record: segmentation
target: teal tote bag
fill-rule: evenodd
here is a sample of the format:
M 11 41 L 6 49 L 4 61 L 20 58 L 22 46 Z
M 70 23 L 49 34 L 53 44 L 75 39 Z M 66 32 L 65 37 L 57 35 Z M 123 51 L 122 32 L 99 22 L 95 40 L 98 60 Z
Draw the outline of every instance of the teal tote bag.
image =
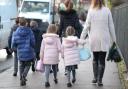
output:
M 81 48 L 79 49 L 80 61 L 85 61 L 91 58 L 91 53 L 89 49 L 87 48 Z

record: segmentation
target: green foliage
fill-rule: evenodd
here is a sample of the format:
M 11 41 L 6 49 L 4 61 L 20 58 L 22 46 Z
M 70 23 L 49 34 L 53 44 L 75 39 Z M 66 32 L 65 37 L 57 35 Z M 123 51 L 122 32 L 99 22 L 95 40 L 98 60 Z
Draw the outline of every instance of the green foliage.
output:
M 126 66 L 124 61 L 120 61 L 122 62 L 117 63 L 119 74 L 120 79 L 123 87 L 123 89 L 128 89 L 128 81 L 126 81 L 127 72 L 126 74 L 127 71 Z
M 110 9 L 112 8 L 112 4 L 111 0 L 108 0 L 107 4 Z

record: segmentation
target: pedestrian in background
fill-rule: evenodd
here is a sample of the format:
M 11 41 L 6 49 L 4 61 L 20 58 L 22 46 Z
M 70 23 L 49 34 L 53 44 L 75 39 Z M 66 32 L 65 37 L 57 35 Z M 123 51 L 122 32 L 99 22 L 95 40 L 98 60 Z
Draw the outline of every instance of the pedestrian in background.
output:
M 17 29 L 13 34 L 12 39 L 12 48 L 17 50 L 17 57 L 20 62 L 20 82 L 21 86 L 27 85 L 26 84 L 27 79 L 26 78 L 31 65 L 31 62 L 34 60 L 35 56 L 34 48 L 35 44 L 35 40 L 34 35 L 32 31 L 29 27 L 26 26 L 26 22 L 25 17 L 24 19 L 23 17 L 19 19 L 19 25 L 20 25 Z
M 90 9 L 89 9 L 85 25 L 84 24 L 84 28 L 81 35 L 81 39 L 85 39 L 86 36 L 89 30 L 89 40 L 91 48 L 91 49 L 93 52 L 93 66 L 94 80 L 93 78 L 92 83 L 97 83 L 99 87 L 100 86 L 104 86 L 103 85 L 102 81 L 105 69 L 105 59 L 107 51 L 108 51 L 112 44 L 111 45 L 111 41 L 116 42 L 116 39 L 115 30 L 112 17 L 111 12 L 109 9 L 109 8 L 106 7 L 104 3 L 104 0 L 92 0 Z
M 10 34 L 8 40 L 8 44 L 9 50 L 10 48 L 12 52 L 13 50 L 14 52 L 14 69 L 13 76 L 17 76 L 18 68 L 18 63 L 17 54 L 17 50 L 16 49 L 11 49 L 11 44 L 12 39 L 12 35 L 16 30 L 19 26 L 19 18 L 18 16 L 15 20 L 15 24 L 12 26 Z
M 78 40 L 77 36 L 73 36 L 75 35 L 75 30 L 72 26 L 68 26 L 65 33 L 66 35 L 66 37 L 62 39 L 62 57 L 64 60 L 64 62 L 65 68 L 67 72 L 67 78 L 68 80 L 67 87 L 71 87 L 72 86 L 70 78 L 71 78 L 70 74 L 71 74 L 72 71 L 72 78 L 73 76 L 72 83 L 75 83 L 76 79 L 76 72 L 77 66 L 80 62 L 79 52 L 78 47 Z
M 57 78 L 57 74 L 59 59 L 59 54 L 61 51 L 61 44 L 60 39 L 58 34 L 57 36 L 57 28 L 55 24 L 51 24 L 48 26 L 47 33 L 43 35 L 43 39 L 41 45 L 40 55 L 40 59 L 43 60 L 44 65 L 45 69 L 45 76 L 46 80 L 45 83 L 45 87 L 50 87 L 49 78 L 49 76 L 51 68 L 52 67 L 54 77 L 54 81 L 56 85 L 58 82 Z
M 66 9 L 67 10 L 61 10 L 59 11 L 60 19 L 59 35 L 60 37 L 64 37 L 65 35 L 66 28 L 69 26 L 71 26 L 75 28 L 75 34 L 79 39 L 82 29 L 82 27 L 79 21 L 79 19 L 77 13 L 73 8 L 73 4 L 72 0 L 65 0 L 64 5 L 65 3 Z
M 85 10 L 81 11 L 80 10 L 79 17 L 79 21 L 82 26 L 83 28 L 86 20 L 87 15 L 87 11 L 83 11 Z
M 37 61 L 41 58 L 39 56 L 41 43 L 42 39 L 42 35 L 40 34 L 40 30 L 38 28 L 38 23 L 36 21 L 32 20 L 30 23 L 30 27 L 33 32 L 35 39 L 35 49 L 34 47 L 35 51 L 36 57 L 34 61 L 32 63 L 32 70 L 34 73 L 35 69 L 35 63 L 37 63 Z

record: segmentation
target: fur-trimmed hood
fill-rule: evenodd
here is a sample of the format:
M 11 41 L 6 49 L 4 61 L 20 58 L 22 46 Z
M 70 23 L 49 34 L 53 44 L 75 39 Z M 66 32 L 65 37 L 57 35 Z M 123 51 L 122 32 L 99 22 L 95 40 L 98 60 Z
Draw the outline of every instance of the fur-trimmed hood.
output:
M 68 36 L 67 38 L 63 38 L 63 45 L 66 47 L 72 47 L 78 44 L 78 38 L 75 36 Z
M 46 44 L 53 44 L 54 43 L 56 38 L 59 38 L 59 35 L 50 33 L 45 33 L 47 34 L 42 35 L 44 40 Z

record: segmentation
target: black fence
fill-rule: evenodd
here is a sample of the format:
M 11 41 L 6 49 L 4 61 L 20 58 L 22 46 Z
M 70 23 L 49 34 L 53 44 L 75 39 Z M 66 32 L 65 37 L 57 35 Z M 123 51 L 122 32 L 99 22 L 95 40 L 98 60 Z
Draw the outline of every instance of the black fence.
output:
M 126 4 L 123 4 L 117 7 L 113 8 L 112 12 L 113 14 L 113 16 L 115 27 L 116 32 L 117 42 L 120 48 L 124 58 L 125 64 L 126 62 L 127 70 L 128 68 L 128 3 L 124 3 Z

